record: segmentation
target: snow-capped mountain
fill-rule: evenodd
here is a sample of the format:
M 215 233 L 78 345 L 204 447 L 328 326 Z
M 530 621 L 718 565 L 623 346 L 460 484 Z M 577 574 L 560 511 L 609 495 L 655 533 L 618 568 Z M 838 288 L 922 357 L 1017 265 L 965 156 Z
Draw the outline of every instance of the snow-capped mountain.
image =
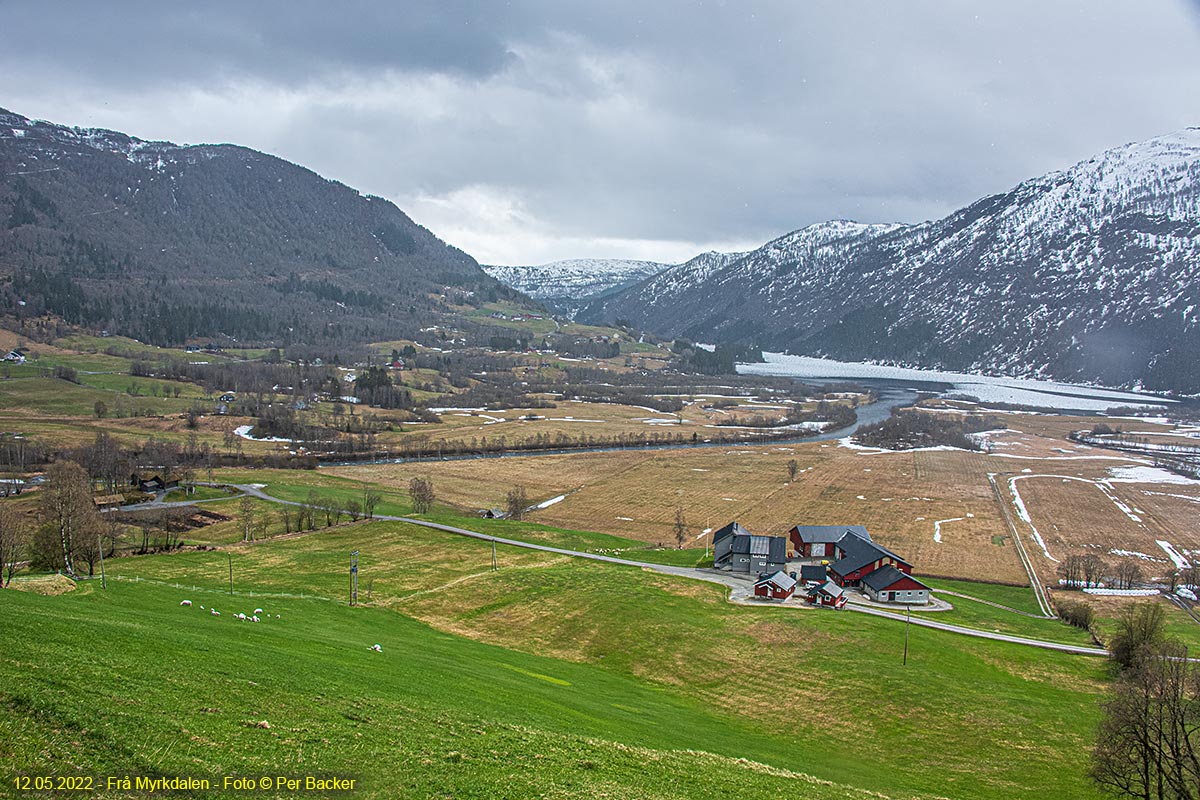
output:
M 633 284 L 669 268 L 669 264 L 647 261 L 615 259 L 572 259 L 531 266 L 483 266 L 484 271 L 506 285 L 536 299 L 557 299 L 564 298 L 576 300 Z
M 1025 181 L 1007 192 L 984 198 L 942 219 L 915 225 L 865 225 L 842 221 L 817 224 L 789 234 L 714 270 L 689 272 L 678 266 L 622 291 L 594 301 L 579 313 L 583 321 L 608 321 L 620 317 L 659 333 L 712 341 L 754 341 L 766 348 L 855 360 L 883 360 L 950 369 L 1040 376 L 1200 392 L 1200 131 L 1190 129 L 1112 150 L 1062 171 Z

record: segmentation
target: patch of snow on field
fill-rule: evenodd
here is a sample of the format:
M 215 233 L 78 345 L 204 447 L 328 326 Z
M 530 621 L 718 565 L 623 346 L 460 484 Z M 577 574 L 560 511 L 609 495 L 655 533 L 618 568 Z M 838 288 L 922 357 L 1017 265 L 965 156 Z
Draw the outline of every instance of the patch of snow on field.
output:
M 234 429 L 234 434 L 244 439 L 257 442 L 291 443 L 295 440 L 278 437 L 270 437 L 258 438 L 250 435 L 253 425 L 242 425 Z
M 1191 590 L 1185 587 L 1181 586 L 1176 588 L 1176 594 L 1194 602 L 1197 601 L 1197 595 Z
M 1200 503 L 1200 497 L 1169 493 L 1149 491 L 1144 491 L 1144 494 L 1152 496 L 1159 496 L 1175 498 L 1195 503 Z
M 1122 589 L 1096 588 L 1095 587 L 1082 589 L 1084 593 L 1101 596 L 1157 596 L 1160 592 L 1156 589 Z
M 957 521 L 964 521 L 966 517 L 962 517 L 958 518 L 953 518 L 935 521 L 935 529 L 933 538 L 936 543 L 942 543 L 941 528 L 942 524 Z
M 1040 533 L 1034 524 L 1016 486 L 1016 482 L 1023 476 L 1009 478 L 1009 486 L 1013 496 L 1013 501 L 1019 517 L 1030 527 L 1034 539 L 1039 545 L 1047 559 L 1058 563 L 1058 559 L 1056 559 L 1049 554 L 1047 547 Z
M 1173 546 L 1170 542 L 1160 540 L 1156 540 L 1156 544 L 1163 549 L 1174 564 L 1180 570 L 1188 568 L 1190 564 L 1187 559 L 1182 556 Z
M 616 517 L 616 519 L 624 521 L 635 521 L 633 520 L 635 519 L 627 517 L 620 516 Z
M 1106 480 L 1117 483 L 1147 483 L 1185 485 L 1200 485 L 1200 480 L 1185 477 L 1161 468 L 1150 466 L 1127 466 L 1125 467 L 1110 467 L 1108 470 L 1110 477 Z
M 1137 551 L 1131 551 L 1120 549 L 1111 549 L 1107 552 L 1112 555 L 1115 555 L 1131 557 L 1146 561 L 1160 561 L 1162 560 Z
M 691 468 L 691 471 L 700 472 L 706 472 L 710 471 L 709 469 L 701 468 Z
M 534 506 L 535 509 L 543 509 L 551 506 L 564 500 L 568 496 L 564 494 L 549 499 Z

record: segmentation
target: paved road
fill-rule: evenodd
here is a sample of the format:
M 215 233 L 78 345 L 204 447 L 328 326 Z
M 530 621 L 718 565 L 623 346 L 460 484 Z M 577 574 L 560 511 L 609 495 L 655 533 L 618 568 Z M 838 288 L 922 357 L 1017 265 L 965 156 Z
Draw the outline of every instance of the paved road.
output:
M 385 515 L 374 515 L 376 520 L 397 521 L 499 544 L 603 562 L 646 569 L 665 574 L 714 583 L 733 588 L 745 588 L 746 580 L 730 574 L 708 570 L 643 562 L 499 537 L 463 528 L 413 518 Z M 913 625 L 980 638 L 1081 655 L 1108 656 L 1107 651 L 1101 648 L 1066 644 L 979 630 L 936 621 L 922 617 L 913 617 L 907 621 Z M 284 500 L 268 495 L 259 486 L 234 484 L 234 488 L 264 501 L 284 505 L 299 506 L 303 503 Z M 878 617 L 905 622 L 906 618 L 904 614 L 849 603 L 845 609 Z M 188 504 L 163 502 L 160 495 L 153 501 L 125 508 L 130 510 L 169 507 Z

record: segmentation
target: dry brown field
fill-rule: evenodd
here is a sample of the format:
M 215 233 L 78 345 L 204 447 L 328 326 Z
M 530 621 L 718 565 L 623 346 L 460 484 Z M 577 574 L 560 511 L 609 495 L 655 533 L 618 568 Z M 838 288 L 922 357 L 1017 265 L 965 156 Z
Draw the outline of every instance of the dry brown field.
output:
M 532 503 L 566 495 L 565 499 L 530 513 L 529 519 L 558 527 L 604 532 L 658 544 L 673 544 L 675 508 L 683 508 L 692 545 L 704 544 L 703 531 L 736 519 L 755 533 L 781 534 L 794 524 L 865 524 L 877 540 L 913 561 L 918 574 L 1019 583 L 1028 581 L 988 476 L 994 476 L 1004 502 L 1015 511 L 1007 479 L 1015 477 L 1025 506 L 1055 559 L 1071 553 L 1097 552 L 1111 562 L 1124 557 L 1109 550 L 1135 551 L 1161 561 L 1138 560 L 1150 572 L 1171 566 L 1156 539 L 1171 541 L 1177 548 L 1200 551 L 1200 528 L 1195 524 L 1200 485 L 1105 483 L 1106 490 L 1142 520 L 1135 523 L 1095 482 L 1111 477 L 1110 468 L 1141 464 L 1118 452 L 1074 444 L 1064 438 L 1070 431 L 1090 427 L 1096 419 L 1012 414 L 1009 431 L 993 436 L 993 455 L 952 450 L 889 452 L 847 448 L 836 442 L 517 457 L 401 465 L 367 465 L 334 469 L 335 473 L 401 487 L 417 474 L 433 478 L 439 497 L 465 510 L 501 506 L 507 489 L 523 485 Z M 1027 524 L 1012 516 L 1043 583 L 1055 583 L 1057 562 L 1045 559 Z M 788 483 L 786 463 L 795 458 L 800 470 L 795 483 Z

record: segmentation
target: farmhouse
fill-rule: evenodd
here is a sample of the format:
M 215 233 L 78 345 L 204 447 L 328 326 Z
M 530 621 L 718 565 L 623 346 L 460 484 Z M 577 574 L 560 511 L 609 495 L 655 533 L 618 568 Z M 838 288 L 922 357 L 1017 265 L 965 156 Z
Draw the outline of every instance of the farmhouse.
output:
M 835 552 L 838 558 L 829 568 L 830 576 L 841 586 L 858 586 L 863 578 L 876 570 L 890 565 L 904 574 L 911 574 L 912 566 L 901 557 L 879 544 L 861 538 L 850 532 L 834 545 Z
M 918 580 L 889 565 L 876 570 L 862 578 L 861 582 L 865 593 L 873 600 L 880 602 L 923 605 L 928 604 L 930 588 Z
M 834 557 L 833 547 L 846 535 L 852 534 L 871 542 L 870 535 L 865 527 L 860 525 L 836 526 L 808 526 L 796 525 L 788 533 L 789 543 L 793 552 L 800 558 L 819 558 Z
M 754 585 L 754 593 L 756 597 L 780 600 L 786 600 L 792 596 L 797 585 L 796 578 L 781 570 L 768 575 L 761 575 Z
M 832 581 L 827 581 L 822 584 L 813 586 L 805 591 L 806 600 L 811 604 L 817 604 L 838 609 L 843 608 L 847 602 L 847 598 L 842 588 Z
M 787 565 L 787 540 L 783 537 L 771 537 L 754 535 L 735 521 L 718 530 L 713 536 L 714 567 L 735 572 L 757 574 L 769 573 L 785 569 Z

